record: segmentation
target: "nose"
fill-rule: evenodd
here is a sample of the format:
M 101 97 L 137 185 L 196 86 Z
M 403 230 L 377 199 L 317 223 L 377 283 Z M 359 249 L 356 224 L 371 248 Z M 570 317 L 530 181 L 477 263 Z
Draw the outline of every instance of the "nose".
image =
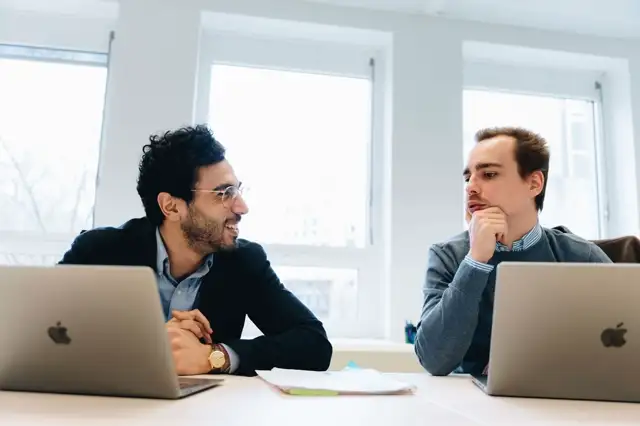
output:
M 241 194 L 238 194 L 236 198 L 235 197 L 234 202 L 232 206 L 232 212 L 239 215 L 243 215 L 248 213 L 249 209 L 247 204 L 245 200 Z
M 466 185 L 466 189 L 467 195 L 475 195 L 479 194 L 479 188 L 478 184 L 476 180 L 472 175 L 467 182 Z

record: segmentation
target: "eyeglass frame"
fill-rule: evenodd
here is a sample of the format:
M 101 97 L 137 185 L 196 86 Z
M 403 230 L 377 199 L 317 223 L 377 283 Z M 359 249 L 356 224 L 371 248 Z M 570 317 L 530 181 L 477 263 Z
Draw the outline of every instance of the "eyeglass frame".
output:
M 225 207 L 230 208 L 237 199 L 238 196 L 242 196 L 247 187 L 242 187 L 242 181 L 237 185 L 230 185 L 223 189 L 203 189 L 197 188 L 195 189 L 191 189 L 191 192 L 197 193 L 198 192 L 208 193 L 212 193 L 217 195 L 221 197 L 221 201 Z M 237 192 L 226 202 L 229 204 L 225 204 L 224 196 L 231 189 L 233 189 Z

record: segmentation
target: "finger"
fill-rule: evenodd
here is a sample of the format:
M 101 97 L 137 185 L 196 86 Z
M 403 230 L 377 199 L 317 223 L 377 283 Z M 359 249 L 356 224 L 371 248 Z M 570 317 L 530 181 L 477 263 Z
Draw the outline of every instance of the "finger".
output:
M 477 210 L 473 213 L 475 214 L 479 214 L 483 213 L 488 214 L 496 214 L 505 215 L 505 213 L 501 208 L 497 207 L 488 207 L 483 209 Z
M 200 339 L 204 339 L 206 343 L 212 343 L 211 333 L 208 332 L 205 325 L 200 323 L 200 322 L 193 321 L 194 326 L 198 328 L 200 333 L 195 335 Z
M 478 212 L 474 213 L 475 217 L 480 220 L 490 218 L 499 218 L 506 219 L 506 217 L 504 214 L 497 212 L 490 212 L 480 211 L 482 212 Z
M 490 222 L 492 223 L 487 223 L 485 226 L 494 233 L 500 233 L 505 234 L 507 229 L 506 224 L 507 223 L 501 222 Z
M 493 213 L 498 214 L 505 215 L 504 211 L 501 208 L 494 206 L 481 210 L 478 211 L 482 212 Z
M 505 216 L 496 214 L 491 214 L 489 215 L 483 216 L 479 216 L 477 219 L 478 222 L 489 221 L 487 220 L 507 222 L 507 219 Z
M 181 332 L 180 328 L 176 327 L 167 327 L 167 333 L 170 339 L 178 336 L 182 333 Z
M 195 309 L 190 311 L 173 311 L 173 317 L 181 321 L 195 321 L 203 325 L 206 333 L 210 328 L 208 320 L 204 316 L 199 310 Z
M 492 221 L 496 221 L 505 222 L 505 224 L 507 220 L 506 217 L 498 215 L 487 215 L 489 216 L 484 216 L 478 217 L 478 222 Z
M 207 343 L 211 343 L 211 337 L 210 335 L 203 324 L 199 323 L 200 322 L 193 321 L 193 325 L 198 328 L 199 332 L 198 334 L 194 333 L 199 339 L 204 339 Z
M 172 313 L 172 317 L 180 321 L 188 320 L 192 320 L 193 319 L 193 315 L 188 311 L 183 311 L 173 310 Z
M 504 243 L 504 241 L 507 235 L 506 227 L 496 227 L 493 232 L 495 233 L 496 237 L 497 240 Z
M 483 234 L 489 233 L 490 234 L 496 236 L 496 239 L 499 239 L 499 235 L 503 235 L 502 236 L 506 235 L 506 227 L 499 224 L 484 224 L 479 231 Z
M 186 320 L 181 322 L 180 323 L 180 328 L 187 330 L 194 334 L 196 337 L 201 338 L 203 337 L 205 333 L 204 333 L 202 328 L 199 324 L 192 320 Z
M 205 316 L 197 309 L 194 310 L 190 311 L 194 316 L 194 319 L 199 322 L 204 326 L 207 333 L 208 334 L 214 333 L 212 329 L 209 322 Z
M 479 228 L 482 229 L 489 229 L 493 230 L 500 229 L 505 229 L 507 225 L 505 221 L 504 220 L 496 219 L 488 219 L 490 220 L 486 220 L 479 224 Z

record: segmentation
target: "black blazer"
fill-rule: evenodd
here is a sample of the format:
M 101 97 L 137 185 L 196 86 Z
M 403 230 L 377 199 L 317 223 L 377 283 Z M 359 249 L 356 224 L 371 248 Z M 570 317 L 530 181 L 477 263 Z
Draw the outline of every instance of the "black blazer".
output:
M 267 370 L 277 367 L 282 368 L 323 371 L 328 368 L 332 355 L 332 348 L 322 324 L 296 297 L 285 288 L 271 267 L 263 248 L 258 244 L 239 239 L 235 250 L 216 253 L 210 272 L 203 279 L 194 308 L 199 309 L 211 322 L 213 342 L 224 343 L 233 349 L 239 357 L 239 365 L 234 374 L 254 376 L 256 370 Z M 117 228 L 100 228 L 80 233 L 59 264 L 121 265 L 148 266 L 155 271 L 157 253 L 155 227 L 145 218 L 131 220 Z M 247 315 L 262 332 L 263 336 L 248 340 L 240 339 Z

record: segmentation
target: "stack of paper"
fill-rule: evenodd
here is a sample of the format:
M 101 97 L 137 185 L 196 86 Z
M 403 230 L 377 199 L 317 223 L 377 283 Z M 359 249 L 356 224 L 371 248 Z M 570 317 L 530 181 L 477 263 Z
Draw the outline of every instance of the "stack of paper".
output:
M 269 371 L 257 371 L 258 375 L 269 384 L 283 392 L 294 395 L 395 395 L 412 393 L 415 389 L 413 385 L 399 381 L 373 370 L 365 369 L 351 369 L 342 371 L 322 372 L 280 369 L 274 369 Z

